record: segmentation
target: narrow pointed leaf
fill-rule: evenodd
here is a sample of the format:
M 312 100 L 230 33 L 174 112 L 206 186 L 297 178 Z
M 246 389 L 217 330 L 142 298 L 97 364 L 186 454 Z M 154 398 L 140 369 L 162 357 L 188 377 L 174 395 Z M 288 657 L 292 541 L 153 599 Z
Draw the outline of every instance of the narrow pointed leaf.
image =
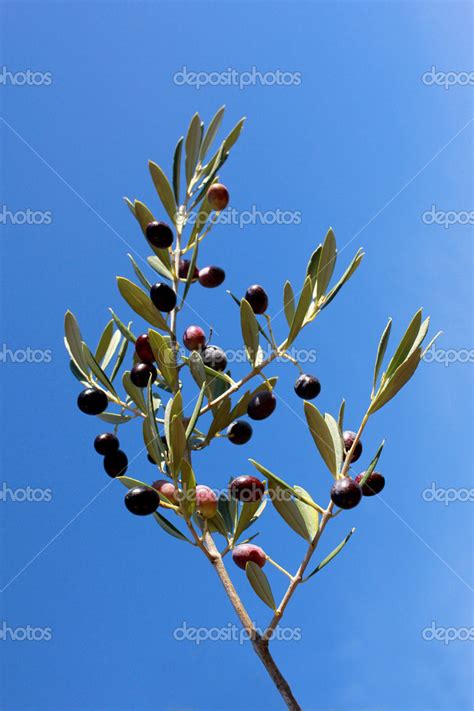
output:
M 102 369 L 95 359 L 91 352 L 85 343 L 83 343 L 83 348 L 84 356 L 85 360 L 94 375 L 104 388 L 109 391 L 116 397 L 118 396 L 112 383 L 106 373 Z
M 419 309 L 415 314 L 412 319 L 394 354 L 388 365 L 386 373 L 386 378 L 389 379 L 399 366 L 404 362 L 411 350 L 413 345 L 415 342 L 420 330 L 422 322 L 422 309 Z
M 146 290 L 151 290 L 151 284 L 141 270 L 132 255 L 128 253 L 127 257 L 128 256 L 132 264 L 135 273 L 137 277 Z
M 294 502 L 300 513 L 305 523 L 305 525 L 309 535 L 309 540 L 312 541 L 317 533 L 319 525 L 319 515 L 317 510 L 296 498 L 295 497 Z M 307 499 L 315 503 L 310 495 L 306 490 L 299 486 L 295 485 L 294 488 L 295 492 L 303 496 Z
M 135 203 L 135 213 L 141 227 L 143 235 L 146 237 L 146 228 L 149 223 L 155 221 L 155 217 L 146 205 L 140 201 L 136 200 Z M 165 267 L 170 268 L 170 254 L 168 249 L 161 249 L 156 247 L 146 240 L 147 245 L 155 254 Z
M 196 166 L 200 148 L 201 134 L 201 122 L 198 112 L 192 118 L 187 133 L 185 143 L 185 169 L 187 185 L 189 186 L 193 177 Z
M 341 433 L 342 434 L 344 430 L 344 424 L 345 404 L 345 399 L 343 399 L 339 410 L 338 419 L 338 426 Z
M 266 506 L 267 500 L 252 502 L 246 502 L 241 505 L 240 508 L 234 535 L 234 544 L 238 541 L 243 532 L 246 530 L 259 518 Z
M 124 299 L 134 311 L 146 321 L 152 325 L 162 330 L 169 332 L 169 328 L 165 320 L 161 314 L 152 303 L 148 295 L 132 282 L 123 277 L 117 277 L 117 281 L 120 293 Z
M 192 541 L 183 534 L 167 519 L 161 514 L 156 511 L 153 516 L 158 524 L 170 535 L 178 539 L 189 543 L 193 545 Z
M 166 382 L 170 388 L 174 389 L 177 377 L 176 365 L 172 350 L 167 341 L 159 332 L 149 329 L 148 333 L 150 346 L 157 362 L 161 373 Z
M 341 432 L 337 423 L 335 419 L 329 413 L 325 413 L 324 419 L 330 431 L 332 439 L 334 451 L 336 459 L 336 467 L 337 471 L 340 471 L 342 465 L 343 459 L 344 447 Z
M 96 361 L 100 364 L 110 344 L 114 331 L 114 323 L 112 318 L 107 324 L 104 329 L 102 333 L 95 353 L 95 357 Z
M 225 106 L 222 106 L 216 113 L 211 121 L 203 139 L 199 155 L 200 162 L 202 162 L 205 157 L 215 138 L 222 122 L 225 110 Z
M 374 413 L 391 400 L 408 381 L 414 374 L 421 360 L 421 348 L 419 348 L 409 356 L 397 369 L 390 379 L 386 383 L 381 391 L 372 402 L 369 410 L 370 414 Z
M 327 565 L 342 549 L 346 544 L 354 532 L 356 528 L 353 528 L 341 543 L 320 563 L 304 580 L 305 582 Z
M 169 268 L 164 265 L 162 261 L 159 257 L 155 255 L 156 256 L 151 256 L 147 257 L 147 261 L 150 266 L 161 276 L 162 276 L 170 281 L 173 281 L 173 275 Z
M 270 499 L 273 506 L 286 523 L 299 535 L 310 543 L 311 538 L 304 519 L 294 500 L 288 497 L 288 492 L 282 493 L 286 491 L 277 485 L 269 484 L 269 489 Z
M 335 236 L 332 229 L 330 228 L 326 236 L 322 246 L 317 272 L 316 295 L 316 302 L 325 293 L 333 273 L 335 266 L 337 253 Z
M 319 451 L 330 472 L 336 477 L 338 471 L 337 469 L 336 456 L 331 432 L 324 418 L 318 410 L 312 403 L 305 401 L 304 406 L 304 410 L 310 432 Z
M 153 182 L 162 203 L 168 215 L 174 224 L 176 219 L 177 208 L 174 195 L 172 189 L 166 176 L 160 167 L 155 163 L 149 160 L 149 167 Z
M 113 310 L 109 308 L 110 313 L 111 312 L 113 319 L 121 333 L 127 340 L 133 344 L 136 342 L 136 338 L 130 329 L 131 322 L 128 327 L 125 325 L 113 311 Z
M 202 386 L 192 414 L 187 426 L 186 431 L 186 438 L 188 441 L 193 432 L 195 426 L 198 419 L 204 396 L 206 388 L 205 382 Z
M 290 328 L 294 318 L 295 313 L 294 292 L 291 283 L 288 281 L 286 281 L 284 287 L 284 311 L 287 322 Z
M 369 466 L 365 472 L 359 483 L 360 486 L 363 486 L 369 477 L 375 469 L 383 449 L 386 440 L 383 440 Z
M 125 358 L 128 348 L 129 341 L 127 338 L 123 337 L 121 345 L 119 349 L 116 361 L 112 370 L 111 376 L 110 378 L 112 382 L 113 382 L 121 367 Z
M 312 286 L 311 278 L 307 275 L 303 289 L 300 295 L 298 303 L 290 329 L 287 341 L 287 348 L 293 342 L 300 331 L 311 304 L 313 287 Z
M 379 345 L 378 346 L 374 370 L 373 387 L 374 393 L 376 388 L 378 376 L 381 368 L 386 351 L 389 340 L 391 330 L 392 320 L 390 317 L 380 339 Z
M 312 506 L 321 513 L 324 513 L 324 509 L 310 499 L 306 498 L 306 496 L 295 490 L 295 488 L 288 484 L 279 477 L 254 460 L 249 458 L 249 462 L 264 476 L 268 479 L 269 483 L 274 486 L 278 486 L 287 491 L 288 491 L 296 498 L 310 506 Z
M 325 308 L 335 297 L 339 291 L 351 277 L 354 273 L 360 264 L 365 254 L 361 249 L 359 249 L 349 266 L 346 270 L 341 278 L 337 283 L 330 291 L 325 298 L 321 308 Z
M 246 349 L 248 359 L 252 364 L 254 363 L 258 352 L 259 340 L 259 332 L 258 323 L 253 310 L 249 303 L 246 299 L 242 299 L 240 306 L 240 314 L 242 335 Z
M 249 560 L 246 565 L 246 571 L 247 577 L 252 587 L 259 598 L 269 607 L 273 610 L 276 610 L 276 603 L 268 580 L 265 574 L 257 564 Z
M 122 382 L 125 390 L 135 404 L 141 412 L 145 415 L 147 411 L 146 402 L 142 390 L 134 385 L 131 381 L 130 376 L 130 371 L 125 371 L 122 377 Z
M 90 371 L 85 359 L 82 346 L 82 336 L 76 319 L 74 315 L 71 311 L 67 311 L 65 315 L 65 338 L 71 358 L 75 361 L 77 366 L 86 374 Z
M 181 137 L 178 142 L 175 149 L 173 161 L 173 189 L 176 205 L 179 205 L 180 201 L 180 187 L 181 165 L 181 160 L 184 137 Z

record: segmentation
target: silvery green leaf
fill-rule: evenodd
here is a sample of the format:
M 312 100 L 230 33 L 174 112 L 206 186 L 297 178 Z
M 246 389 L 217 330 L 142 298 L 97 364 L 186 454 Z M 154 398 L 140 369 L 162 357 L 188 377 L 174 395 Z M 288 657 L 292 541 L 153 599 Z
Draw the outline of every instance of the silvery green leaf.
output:
M 333 446 L 336 459 L 336 468 L 339 472 L 342 466 L 344 449 L 343 441 L 340 429 L 335 419 L 328 413 L 324 413 L 324 419 L 330 431 L 333 443 Z
M 258 324 L 253 310 L 249 303 L 246 299 L 242 299 L 240 307 L 241 329 L 244 342 L 246 349 L 247 356 L 250 362 L 254 364 L 258 352 L 259 340 L 259 333 Z
M 320 244 L 312 254 L 308 263 L 306 273 L 311 279 L 314 287 L 315 286 L 317 278 L 318 269 L 320 261 L 322 250 L 322 245 Z
M 284 496 L 282 492 L 286 491 L 277 485 L 269 484 L 268 487 L 271 503 L 279 514 L 285 521 L 296 533 L 309 542 L 312 540 L 303 517 L 295 502 L 288 495 Z
M 246 571 L 247 577 L 254 591 L 263 602 L 274 611 L 276 610 L 276 605 L 272 591 L 266 575 L 256 563 L 249 561 L 246 565 Z
M 178 376 L 174 355 L 172 350 L 167 341 L 159 332 L 149 329 L 148 333 L 150 346 L 157 362 L 161 373 L 166 382 L 173 390 Z
M 286 280 L 284 287 L 284 311 L 287 322 L 290 328 L 294 318 L 295 312 L 294 294 L 293 289 L 290 282 Z
M 205 392 L 206 388 L 205 382 L 201 387 L 201 389 L 190 419 L 189 420 L 186 430 L 186 438 L 188 441 L 193 432 L 194 428 L 199 416 Z
M 372 414 L 378 410 L 393 398 L 414 374 L 421 360 L 421 348 L 418 348 L 402 363 L 385 383 L 383 387 L 375 397 L 369 409 L 369 413 Z
M 185 171 L 188 190 L 195 171 L 199 153 L 202 133 L 201 128 L 201 122 L 198 112 L 192 118 L 187 132 L 185 144 Z
M 429 326 L 430 321 L 430 317 L 427 317 L 422 323 L 419 330 L 418 334 L 413 343 L 408 355 L 409 356 L 421 345 L 425 338 L 427 334 Z
M 153 516 L 158 524 L 170 535 L 181 540 L 189 543 L 194 546 L 193 542 L 178 530 L 171 522 L 158 512 L 154 512 Z
M 182 303 L 184 303 L 194 278 L 194 274 L 198 255 L 199 244 L 197 241 L 194 246 L 191 259 L 188 270 L 184 291 L 182 297 Z
M 197 241 L 199 236 L 201 232 L 205 226 L 210 214 L 211 214 L 212 210 L 211 206 L 205 196 L 202 202 L 199 207 L 187 245 L 187 248 L 189 248 Z
M 364 475 L 360 481 L 358 485 L 363 486 L 369 477 L 375 469 L 383 449 L 386 440 L 383 440 L 378 449 L 368 468 L 364 473 Z
M 105 327 L 101 335 L 95 354 L 95 360 L 100 364 L 108 348 L 114 332 L 114 324 L 113 320 L 110 320 Z
M 388 365 L 386 373 L 386 379 L 390 379 L 391 376 L 407 357 L 411 350 L 416 340 L 420 330 L 422 322 L 422 309 L 419 309 L 415 314 L 412 319 L 394 354 Z
M 200 151 L 199 157 L 199 161 L 202 162 L 206 155 L 206 154 L 213 142 L 221 125 L 225 110 L 225 106 L 222 106 L 216 113 L 211 121 L 207 130 L 204 136 Z
M 342 549 L 346 544 L 356 529 L 354 527 L 345 538 L 325 559 L 305 578 L 303 582 L 305 582 L 327 565 Z
M 112 337 L 106 352 L 103 357 L 102 361 L 100 364 L 102 369 L 105 370 L 109 364 L 115 353 L 121 340 L 121 335 L 120 331 L 116 330 Z
M 328 231 L 322 246 L 317 270 L 316 289 L 316 301 L 319 301 L 320 297 L 325 293 L 331 279 L 335 266 L 337 253 L 335 236 L 331 227 Z
M 65 315 L 65 344 L 72 359 L 80 370 L 87 374 L 89 373 L 89 368 L 85 359 L 82 346 L 82 338 L 76 318 L 71 311 L 67 311 Z
M 311 278 L 307 276 L 301 293 L 298 302 L 293 320 L 290 329 L 286 345 L 287 349 L 295 339 L 302 327 L 312 300 L 312 292 L 313 290 Z
M 125 202 L 134 216 L 135 218 L 136 216 L 135 207 L 133 203 L 130 201 L 128 197 L 125 197 L 123 198 Z
M 173 186 L 175 201 L 178 206 L 180 202 L 180 186 L 181 164 L 181 159 L 184 137 L 181 137 L 178 142 L 175 149 L 173 163 Z
M 235 544 L 238 541 L 244 531 L 248 529 L 261 515 L 266 506 L 266 499 L 262 501 L 252 502 L 246 502 L 242 503 L 238 512 L 237 525 L 236 523 L 235 532 L 233 538 Z
M 383 361 L 386 351 L 390 335 L 392 320 L 390 317 L 380 339 L 377 352 L 374 370 L 373 387 L 373 392 L 375 392 L 378 377 Z
M 116 361 L 113 368 L 110 379 L 113 382 L 116 376 L 119 371 L 127 352 L 129 342 L 127 338 L 123 337 L 122 343 L 119 349 Z
M 311 403 L 305 400 L 304 405 L 304 410 L 310 432 L 319 451 L 328 468 L 335 478 L 338 472 L 336 460 L 336 456 L 331 432 L 324 418 L 316 407 Z
M 344 285 L 351 277 L 356 270 L 360 264 L 362 260 L 365 255 L 362 249 L 359 249 L 348 268 L 346 270 L 341 278 L 337 283 L 330 291 L 327 295 L 321 307 L 322 309 L 326 307 L 335 297 L 339 291 Z
M 206 437 L 209 442 L 216 434 L 230 423 L 229 418 L 231 407 L 231 403 L 229 398 L 226 398 L 213 408 L 213 419 Z
M 112 383 L 105 372 L 102 369 L 93 356 L 87 345 L 83 341 L 83 351 L 86 362 L 94 375 L 101 384 L 111 393 L 116 397 L 118 396 Z
M 319 516 L 318 512 L 315 508 L 308 505 L 295 498 L 294 502 L 304 520 L 305 525 L 309 535 L 309 540 L 312 541 L 317 533 L 319 525 Z M 300 486 L 294 485 L 294 489 L 296 493 L 301 495 L 315 504 L 312 498 L 308 492 Z
M 85 386 L 88 387 L 90 386 L 89 377 L 79 369 L 74 360 L 70 357 L 69 363 L 70 369 L 74 377 Z M 68 348 L 66 339 L 64 339 L 67 348 Z
M 111 312 L 113 319 L 121 333 L 127 340 L 133 344 L 136 342 L 136 338 L 130 329 L 131 322 L 128 327 L 125 325 L 113 311 L 110 307 L 109 310 Z
M 257 321 L 259 332 L 265 339 L 269 344 L 273 346 L 273 345 L 270 339 L 267 335 L 264 330 Z M 241 300 L 236 297 L 230 290 L 227 290 L 227 292 L 231 297 L 234 302 L 239 308 L 240 310 Z
M 131 399 L 142 413 L 146 415 L 146 403 L 143 394 L 142 390 L 137 387 L 131 382 L 130 375 L 130 371 L 124 371 L 122 378 L 122 382 L 125 390 Z
M 166 176 L 160 167 L 155 163 L 149 160 L 149 167 L 152 179 L 161 201 L 168 215 L 174 224 L 176 217 L 177 207 L 172 189 Z
M 184 495 L 182 504 L 184 508 L 185 515 L 187 520 L 191 517 L 195 510 L 196 500 L 195 492 L 196 488 L 196 481 L 193 469 L 188 460 L 184 458 L 182 461 L 181 470 L 181 477 L 183 492 Z
M 112 413 L 105 412 L 97 415 L 98 418 L 107 423 L 114 425 L 119 425 L 124 424 L 128 422 L 133 418 L 128 415 Z
M 151 301 L 148 295 L 142 291 L 139 287 L 129 280 L 123 277 L 117 277 L 118 288 L 122 296 L 132 309 L 146 321 L 152 325 L 162 330 L 169 332 L 169 328 L 165 320 L 161 314 Z
M 170 458 L 170 467 L 175 476 L 177 476 L 181 467 L 181 463 L 186 450 L 186 437 L 182 417 L 179 415 L 173 415 L 170 424 L 170 438 L 169 442 Z
M 127 255 L 132 263 L 133 268 L 137 277 L 144 287 L 149 291 L 151 288 L 151 284 L 141 270 L 132 255 L 130 254 Z
M 303 494 L 277 476 L 253 459 L 249 458 L 249 462 L 274 486 L 278 486 L 292 494 L 296 498 L 310 506 L 312 506 L 321 513 L 325 513 L 323 509 L 311 499 L 309 499 Z
M 344 430 L 344 423 L 345 403 L 345 399 L 343 399 L 339 410 L 338 419 L 338 426 L 341 433 L 342 434 Z
M 144 236 L 146 237 L 146 228 L 149 223 L 155 221 L 155 217 L 154 216 L 145 204 L 137 200 L 135 203 L 135 215 L 141 227 Z M 163 264 L 169 269 L 170 267 L 170 255 L 168 249 L 158 249 L 147 240 L 147 244 Z
M 147 257 L 147 261 L 150 266 L 159 274 L 170 281 L 173 281 L 173 275 L 171 271 L 165 266 L 158 256 L 154 255 L 156 256 L 151 256 Z

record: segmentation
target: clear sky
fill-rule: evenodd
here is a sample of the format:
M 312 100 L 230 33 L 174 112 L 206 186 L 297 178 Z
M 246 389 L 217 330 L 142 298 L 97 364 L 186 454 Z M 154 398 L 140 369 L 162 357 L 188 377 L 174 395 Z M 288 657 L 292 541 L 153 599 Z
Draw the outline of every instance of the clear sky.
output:
M 432 316 L 432 330 L 444 330 L 436 351 L 401 395 L 373 418 L 364 437 L 363 469 L 384 436 L 387 442 L 380 466 L 388 483 L 382 495 L 337 518 L 328 529 L 315 560 L 325 556 L 354 525 L 358 529 L 339 558 L 300 590 L 288 611 L 284 626 L 301 629 L 301 640 L 275 642 L 274 653 L 307 711 L 466 711 L 474 707 L 472 691 L 473 568 L 472 491 L 472 243 L 473 177 L 472 46 L 472 4 L 451 2 L 292 2 L 3 2 L 0 93 L 2 302 L 1 415 L 1 708 L 7 711 L 243 711 L 268 711 L 282 707 L 278 696 L 247 643 L 175 641 L 176 627 L 223 627 L 236 621 L 218 581 L 199 552 L 169 537 L 151 521 L 126 514 L 121 486 L 107 478 L 91 443 L 104 426 L 76 410 L 77 384 L 70 374 L 62 342 L 64 311 L 73 309 L 88 341 L 95 345 L 111 306 L 126 318 L 132 317 L 116 290 L 115 275 L 131 276 L 127 242 L 143 257 L 148 248 L 121 197 L 140 198 L 160 211 L 146 165 L 150 157 L 169 171 L 174 144 L 197 109 L 207 123 L 219 105 L 227 104 L 226 129 L 247 115 L 246 127 L 222 173 L 238 213 L 254 212 L 253 224 L 218 226 L 203 248 L 199 262 L 224 266 L 227 286 L 238 294 L 257 281 L 267 288 L 276 331 L 283 339 L 282 288 L 287 277 L 298 287 L 309 255 L 332 224 L 341 252 L 336 272 L 340 274 L 360 245 L 367 257 L 351 282 L 296 345 L 317 351 L 317 362 L 309 367 L 323 383 L 317 406 L 334 414 L 345 396 L 347 426 L 356 429 L 367 404 L 377 341 L 389 315 L 394 318 L 394 344 L 418 306 Z M 273 417 L 255 425 L 253 440 L 241 449 L 220 441 L 194 459 L 199 481 L 218 487 L 236 474 L 251 473 L 250 456 L 326 501 L 331 481 L 304 424 L 302 402 L 293 394 L 294 367 L 278 365 L 280 402 Z M 240 346 L 238 311 L 223 290 L 192 289 L 192 310 L 182 313 L 180 329 L 193 322 L 215 326 L 214 341 L 227 348 Z M 297 72 L 299 79 L 288 86 L 194 86 L 172 78 L 184 69 L 202 72 Z M 283 564 L 295 570 L 305 545 L 269 508 L 260 527 L 259 543 Z M 231 567 L 238 588 L 258 624 L 268 621 L 268 611 L 249 588 L 243 572 Z M 120 434 L 130 459 L 142 448 L 139 429 L 131 425 Z M 148 480 L 154 475 L 143 453 L 130 468 L 130 475 Z M 289 224 L 264 224 L 261 215 L 279 210 L 290 214 Z M 39 627 L 42 641 L 11 639 L 14 631 Z M 40 502 L 20 501 L 27 486 L 44 491 Z M 285 579 L 270 571 L 275 592 L 282 594 Z

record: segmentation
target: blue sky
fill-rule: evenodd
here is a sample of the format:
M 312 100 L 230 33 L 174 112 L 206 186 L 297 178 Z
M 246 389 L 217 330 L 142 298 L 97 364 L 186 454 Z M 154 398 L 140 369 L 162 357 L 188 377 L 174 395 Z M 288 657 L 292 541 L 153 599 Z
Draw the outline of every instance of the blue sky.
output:
M 298 338 L 298 347 L 318 352 L 312 370 L 323 383 L 318 408 L 334 413 L 345 396 L 347 425 L 356 429 L 366 407 L 378 338 L 388 316 L 394 317 L 393 344 L 419 305 L 432 317 L 432 330 L 445 332 L 437 345 L 439 359 L 424 363 L 405 391 L 372 419 L 364 437 L 363 469 L 383 437 L 388 441 L 380 465 L 388 483 L 382 495 L 335 519 L 314 560 L 326 555 L 354 525 L 358 529 L 341 556 L 297 593 L 283 625 L 301 629 L 301 641 L 275 643 L 274 653 L 303 707 L 309 711 L 466 711 L 472 707 L 472 642 L 423 640 L 425 628 L 472 630 L 472 237 L 472 188 L 472 85 L 463 85 L 462 73 L 472 71 L 472 6 L 467 3 L 342 2 L 282 3 L 2 2 L 1 99 L 2 314 L 1 411 L 2 440 L 1 707 L 7 711 L 72 711 L 123 710 L 208 711 L 281 708 L 279 698 L 248 645 L 226 642 L 177 642 L 172 635 L 177 626 L 224 627 L 236 620 L 210 567 L 198 552 L 166 536 L 153 522 L 126 515 L 122 486 L 107 479 L 91 442 L 104 425 L 80 414 L 75 405 L 78 388 L 69 371 L 62 343 L 62 316 L 68 307 L 77 315 L 87 339 L 94 345 L 107 319 L 109 305 L 129 317 L 115 286 L 115 275 L 131 276 L 127 242 L 144 257 L 147 247 L 121 196 L 137 197 L 159 210 L 146 165 L 150 157 L 169 171 L 173 147 L 196 109 L 207 123 L 219 105 L 227 104 L 226 129 L 247 115 L 245 130 L 222 172 L 236 210 L 299 214 L 289 225 L 219 226 L 203 248 L 199 262 L 224 266 L 227 287 L 241 295 L 250 283 L 261 282 L 270 295 L 270 314 L 280 312 L 284 280 L 301 283 L 308 256 L 332 224 L 341 250 L 337 271 L 340 275 L 359 245 L 367 250 L 363 265 L 334 303 Z M 292 392 L 295 370 L 280 364 L 269 371 L 280 376 L 278 408 L 273 417 L 255 426 L 253 440 L 241 449 L 220 441 L 194 459 L 199 480 L 218 488 L 234 475 L 251 472 L 250 456 L 325 502 L 331 481 L 304 425 L 302 403 Z M 182 313 L 180 329 L 193 322 L 215 326 L 214 340 L 228 348 L 240 346 L 237 310 L 223 290 L 192 289 L 193 311 Z M 184 68 L 198 72 L 246 71 L 299 73 L 300 81 L 292 86 L 179 86 L 172 78 Z M 295 570 L 305 545 L 269 509 L 260 527 L 260 544 L 283 564 Z M 242 570 L 230 569 L 254 620 L 263 625 L 269 614 L 249 588 Z M 51 630 L 44 641 L 12 641 L 7 630 L 29 627 Z M 11 494 L 28 486 L 49 491 L 48 502 L 13 502 Z M 120 434 L 130 458 L 142 448 L 140 433 L 131 425 Z M 29 70 L 50 76 L 38 86 L 22 85 L 17 73 Z M 455 490 L 455 502 L 426 501 L 433 482 L 437 490 Z M 154 475 L 143 453 L 129 472 L 146 480 Z M 27 348 L 49 354 L 38 363 L 20 362 Z M 27 209 L 43 214 L 40 224 L 20 224 Z M 270 572 L 276 594 L 283 593 L 284 580 Z M 273 326 L 282 339 L 286 332 L 281 312 Z M 434 66 L 437 81 L 421 79 Z M 425 212 L 441 213 L 433 225 Z M 446 89 L 446 74 L 458 82 Z

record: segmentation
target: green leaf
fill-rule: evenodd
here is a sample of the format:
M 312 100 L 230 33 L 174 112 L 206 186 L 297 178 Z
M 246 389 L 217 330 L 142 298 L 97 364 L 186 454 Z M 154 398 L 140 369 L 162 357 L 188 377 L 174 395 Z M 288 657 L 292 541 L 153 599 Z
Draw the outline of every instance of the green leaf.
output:
M 344 425 L 345 403 L 345 399 L 343 399 L 339 410 L 338 419 L 338 425 L 340 433 L 342 434 L 344 430 Z
M 392 320 L 393 319 L 389 318 L 386 326 L 383 332 L 379 342 L 376 358 L 374 370 L 373 385 L 373 391 L 375 391 L 378 377 L 383 361 L 386 351 L 390 335 Z
M 110 378 L 112 382 L 113 382 L 121 367 L 126 355 L 128 347 L 129 342 L 127 338 L 123 337 L 121 345 L 119 349 L 116 361 L 112 370 L 111 376 Z
M 162 276 L 170 281 L 173 281 L 173 275 L 171 271 L 165 266 L 158 256 L 151 256 L 147 257 L 148 264 L 161 276 Z
M 273 486 L 278 486 L 285 490 L 289 491 L 295 498 L 297 498 L 304 503 L 317 509 L 320 513 L 324 513 L 324 509 L 323 509 L 311 499 L 309 499 L 284 481 L 262 465 L 250 458 L 248 461 L 264 476 L 266 477 Z
M 205 382 L 202 386 L 192 414 L 187 426 L 186 431 L 186 439 L 189 440 L 194 430 L 194 428 L 199 417 L 200 412 L 206 388 Z
M 362 260 L 365 255 L 361 248 L 359 249 L 349 266 L 346 270 L 341 278 L 337 283 L 330 291 L 325 298 L 321 308 L 325 308 L 335 297 L 339 291 L 344 285 L 351 277 L 356 270 L 360 264 Z
M 182 419 L 183 413 L 183 407 L 182 396 L 181 391 L 178 391 L 168 402 L 165 409 L 165 437 L 167 442 L 169 443 L 171 439 L 171 424 L 173 417 L 177 416 Z
M 415 342 L 420 330 L 422 322 L 422 309 L 419 309 L 413 317 L 392 358 L 389 363 L 385 376 L 388 380 L 400 365 L 405 361 Z
M 336 456 L 331 432 L 324 418 L 316 407 L 311 403 L 305 400 L 304 405 L 304 411 L 311 434 L 318 449 L 323 459 L 333 476 L 337 476 L 338 469 L 337 468 Z
M 102 361 L 100 364 L 102 369 L 105 370 L 114 356 L 122 338 L 121 334 L 117 329 L 112 337 L 106 352 L 103 357 Z M 110 378 L 111 382 L 114 379 Z
M 413 343 L 408 355 L 410 355 L 421 345 L 425 338 L 427 334 L 429 326 L 430 321 L 430 317 L 427 317 L 422 323 L 419 331 Z
M 205 440 L 209 441 L 222 429 L 230 423 L 229 418 L 231 407 L 231 403 L 229 398 L 226 398 L 219 403 L 219 405 L 213 408 L 213 418 Z
M 295 498 L 294 502 L 302 517 L 309 535 L 309 540 L 312 541 L 317 533 L 319 525 L 319 515 L 317 510 Z M 295 485 L 294 489 L 296 493 L 301 495 L 315 504 L 315 503 L 310 495 L 306 490 L 299 486 Z
M 180 470 L 182 461 L 186 450 L 186 437 L 182 417 L 178 415 L 174 415 L 171 420 L 170 429 L 170 439 L 169 443 L 170 455 L 170 467 L 175 476 L 177 476 Z
M 204 136 L 199 155 L 199 161 L 202 162 L 205 157 L 215 138 L 222 122 L 225 110 L 225 106 L 222 106 L 216 113 L 211 121 L 207 130 Z
M 145 204 L 137 200 L 135 202 L 135 213 L 141 227 L 143 235 L 146 237 L 146 228 L 149 223 L 155 221 L 155 217 Z M 162 263 L 169 269 L 170 265 L 170 255 L 168 249 L 159 249 L 146 240 L 148 247 L 152 249 L 152 250 Z
M 246 119 L 246 117 L 242 117 L 238 122 L 229 134 L 225 140 L 223 144 L 223 153 L 228 153 L 235 144 L 239 137 Z
M 169 328 L 165 320 L 159 311 L 155 308 L 148 295 L 143 292 L 137 285 L 123 277 L 117 277 L 117 281 L 120 293 L 124 299 L 133 310 L 146 321 L 152 325 L 165 331 L 169 332 Z
M 125 202 L 134 216 L 135 217 L 136 217 L 136 213 L 134 204 L 130 201 L 128 197 L 125 197 L 123 198 Z
M 113 319 L 108 322 L 103 331 L 99 340 L 97 348 L 95 354 L 95 358 L 98 363 L 102 363 L 101 362 L 110 344 L 114 331 L 114 324 Z
M 145 415 L 147 410 L 145 399 L 142 390 L 137 387 L 131 382 L 130 375 L 130 371 L 124 371 L 122 378 L 122 382 L 125 390 L 129 396 L 141 412 Z
M 369 477 L 375 469 L 383 449 L 386 440 L 383 440 L 380 445 L 377 451 L 368 468 L 364 473 L 364 475 L 359 482 L 359 486 L 363 486 Z
M 334 452 L 336 459 L 336 468 L 339 472 L 342 466 L 344 450 L 342 435 L 338 425 L 335 419 L 329 413 L 325 413 L 324 419 L 330 431 L 332 439 Z
M 228 493 L 222 492 L 218 499 L 218 509 L 224 521 L 228 533 L 232 536 L 234 535 L 235 524 L 237 509 L 237 501 L 229 499 Z
M 187 132 L 185 144 L 186 153 L 185 160 L 185 171 L 188 190 L 192 180 L 196 166 L 199 153 L 202 133 L 201 126 L 201 122 L 198 112 L 192 118 Z
M 294 501 L 287 496 L 282 495 L 285 490 L 277 485 L 269 484 L 268 488 L 272 504 L 278 513 L 293 530 L 304 539 L 309 542 L 312 540 L 301 512 Z
M 148 292 L 151 288 L 151 284 L 141 270 L 131 254 L 127 254 L 131 262 L 136 275 L 139 280 Z
M 342 549 L 346 544 L 356 529 L 354 527 L 345 538 L 325 559 L 305 578 L 303 582 L 305 582 L 327 565 Z
M 252 502 L 246 502 L 241 504 L 233 538 L 234 544 L 238 541 L 244 531 L 246 530 L 259 518 L 266 506 L 267 500 Z
M 112 383 L 106 374 L 99 365 L 95 359 L 87 345 L 83 341 L 83 349 L 84 357 L 93 374 L 102 385 L 111 393 L 116 397 L 118 396 Z
M 167 341 L 159 332 L 149 329 L 148 333 L 150 346 L 157 362 L 161 373 L 171 389 L 174 389 L 177 377 L 177 370 L 173 352 Z
M 187 274 L 186 281 L 181 303 L 183 304 L 185 301 L 190 288 L 193 282 L 198 253 L 199 243 L 196 241 L 193 251 Z
M 147 416 L 144 420 L 143 425 L 143 437 L 148 452 L 157 465 L 162 469 L 167 460 L 167 456 L 157 425 L 155 412 L 156 408 L 153 396 L 151 379 L 147 385 L 146 408 Z
M 205 196 L 202 202 L 199 207 L 190 237 L 187 244 L 187 248 L 190 248 L 197 240 L 200 235 L 201 231 L 205 226 L 211 212 L 212 212 L 212 208 Z
M 291 283 L 288 281 L 286 281 L 284 287 L 284 311 L 287 322 L 290 328 L 294 318 L 295 313 L 294 292 Z
M 175 149 L 173 161 L 173 188 L 175 200 L 178 206 L 180 202 L 180 186 L 181 164 L 182 149 L 183 145 L 184 137 L 181 137 L 178 142 Z
M 372 414 L 378 410 L 391 400 L 408 381 L 414 374 L 421 360 L 421 348 L 419 348 L 409 356 L 397 369 L 374 399 L 369 409 L 369 413 Z
M 328 231 L 322 246 L 317 272 L 316 289 L 316 301 L 318 302 L 321 296 L 325 293 L 331 279 L 335 266 L 337 253 L 335 236 L 331 227 Z
M 193 542 L 178 530 L 171 522 L 158 512 L 154 512 L 153 516 L 158 524 L 170 535 L 178 539 L 189 543 L 194 546 Z
M 109 310 L 111 313 L 114 321 L 122 334 L 127 340 L 133 344 L 136 342 L 136 338 L 130 329 L 131 322 L 128 327 L 125 325 L 113 311 L 110 307 Z
M 320 261 L 322 250 L 322 245 L 320 244 L 312 254 L 308 263 L 306 273 L 312 280 L 313 286 L 316 284 L 318 269 Z
M 187 459 L 183 459 L 181 467 L 181 476 L 183 491 L 184 494 L 182 504 L 187 521 L 191 517 L 195 509 L 196 503 L 196 497 L 195 493 L 196 487 L 196 481 L 193 469 Z
M 252 308 L 246 299 L 242 299 L 240 306 L 241 329 L 247 355 L 250 362 L 254 365 L 257 354 L 259 343 L 259 332 L 258 323 Z
M 81 371 L 87 376 L 89 372 L 89 368 L 85 359 L 82 346 L 82 338 L 77 321 L 74 315 L 71 311 L 67 311 L 65 315 L 65 344 L 71 358 L 75 363 L 79 370 Z
M 270 608 L 275 611 L 276 609 L 276 605 L 272 591 L 266 575 L 256 563 L 249 561 L 246 565 L 246 571 L 247 577 L 252 587 L 259 598 Z
M 166 176 L 162 169 L 155 163 L 149 160 L 149 167 L 152 179 L 161 201 L 168 215 L 174 224 L 176 220 L 176 216 L 177 208 L 173 192 Z
M 115 425 L 119 425 L 124 424 L 128 422 L 133 418 L 128 415 L 112 413 L 105 412 L 98 415 L 97 417 L 103 421 L 110 424 Z
M 309 308 L 311 304 L 313 287 L 312 286 L 311 278 L 307 276 L 302 290 L 291 326 L 286 345 L 287 349 L 295 339 L 302 327 Z

